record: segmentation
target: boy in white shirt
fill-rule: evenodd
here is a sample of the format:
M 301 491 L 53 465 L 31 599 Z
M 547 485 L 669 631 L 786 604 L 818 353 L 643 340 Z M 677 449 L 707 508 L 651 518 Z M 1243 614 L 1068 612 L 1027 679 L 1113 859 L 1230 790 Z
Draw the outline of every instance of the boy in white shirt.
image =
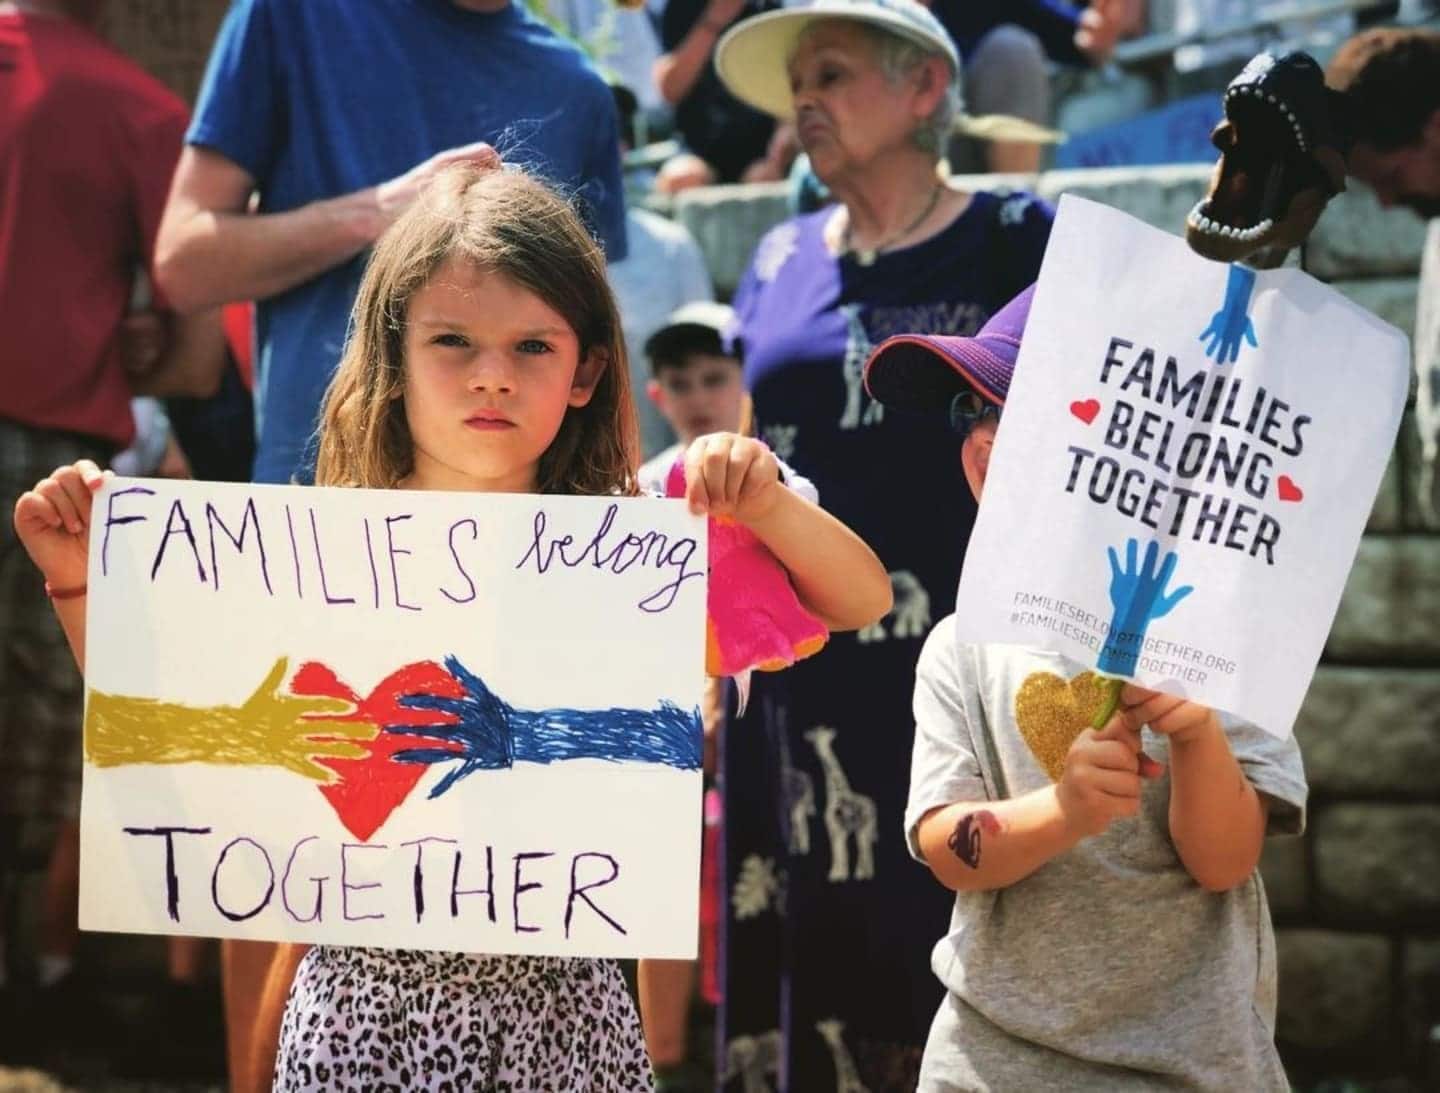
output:
M 733 320 L 733 311 L 727 305 L 699 300 L 672 311 L 665 324 L 646 340 L 645 351 L 653 374 L 646 387 L 648 397 L 677 434 L 678 442 L 647 460 L 639 470 L 641 490 L 664 494 L 666 478 L 673 464 L 695 438 L 712 432 L 739 431 L 745 397 L 741 362 L 724 349 L 723 335 Z

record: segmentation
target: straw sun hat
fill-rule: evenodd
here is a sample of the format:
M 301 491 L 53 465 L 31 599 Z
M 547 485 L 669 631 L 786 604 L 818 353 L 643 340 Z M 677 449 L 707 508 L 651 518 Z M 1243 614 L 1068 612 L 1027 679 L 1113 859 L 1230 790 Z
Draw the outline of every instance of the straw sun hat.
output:
M 716 46 L 715 67 L 725 86 L 740 100 L 783 121 L 794 117 L 788 63 L 805 28 L 823 19 L 845 19 L 867 24 L 916 43 L 930 53 L 945 57 L 950 67 L 952 83 L 960 83 L 961 59 L 947 31 L 929 10 L 914 0 L 816 0 L 808 4 L 767 12 L 742 20 L 723 35 Z M 1051 143 L 1063 140 L 1063 134 L 1023 119 L 999 115 L 975 117 L 960 110 L 953 126 L 959 134 L 987 139 Z

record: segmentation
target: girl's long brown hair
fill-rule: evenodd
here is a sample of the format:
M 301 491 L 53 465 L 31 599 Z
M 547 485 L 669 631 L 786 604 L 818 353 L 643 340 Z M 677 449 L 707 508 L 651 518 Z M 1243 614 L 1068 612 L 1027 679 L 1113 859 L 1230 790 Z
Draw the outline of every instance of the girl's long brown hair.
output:
M 316 478 L 319 485 L 390 488 L 413 471 L 413 446 L 404 411 L 404 337 L 409 301 L 442 263 L 453 257 L 472 262 L 481 272 L 501 274 L 534 293 L 566 320 L 578 337 L 581 361 L 591 352 L 606 362 L 589 404 L 568 408 L 558 433 L 540 459 L 537 486 L 544 493 L 632 495 L 637 492 L 638 428 L 630 391 L 629 370 L 617 307 L 606 278 L 605 258 L 570 206 L 541 182 L 520 172 L 458 165 L 439 173 L 420 198 L 379 239 L 367 266 L 353 310 L 345 351 L 322 404 Z

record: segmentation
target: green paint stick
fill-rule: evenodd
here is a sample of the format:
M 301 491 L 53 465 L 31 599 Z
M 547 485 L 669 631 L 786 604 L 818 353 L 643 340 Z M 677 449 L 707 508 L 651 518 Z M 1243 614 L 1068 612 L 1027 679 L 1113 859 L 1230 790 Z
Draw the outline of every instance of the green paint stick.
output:
M 1125 681 L 1118 678 L 1102 678 L 1102 684 L 1104 691 L 1104 700 L 1100 709 L 1092 723 L 1091 727 L 1098 731 L 1106 725 L 1115 712 L 1119 704 L 1121 691 Z

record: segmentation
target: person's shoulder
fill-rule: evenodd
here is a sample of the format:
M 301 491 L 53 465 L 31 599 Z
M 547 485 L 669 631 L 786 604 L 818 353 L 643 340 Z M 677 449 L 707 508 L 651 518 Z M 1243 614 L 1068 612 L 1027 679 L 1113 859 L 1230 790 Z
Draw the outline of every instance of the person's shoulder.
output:
M 818 236 L 822 233 L 824 225 L 836 212 L 837 206 L 832 203 L 810 212 L 798 213 L 789 219 L 778 224 L 772 231 L 791 225 L 797 233 L 808 236 Z
M 1041 228 L 1048 231 L 1056 215 L 1056 207 L 1038 194 L 1032 193 L 1028 190 L 1010 190 L 1006 192 L 985 193 L 983 198 L 994 204 L 994 217 L 1001 229 L 1019 232 Z
M 751 271 L 757 280 L 762 283 L 772 281 L 795 254 L 823 248 L 823 226 L 826 219 L 834 213 L 834 206 L 828 206 L 814 212 L 794 216 L 774 226 L 763 235 L 756 247 L 751 263 Z
M 183 126 L 189 117 L 190 111 L 184 100 L 176 93 L 146 72 L 141 70 L 133 73 L 129 87 L 131 96 L 130 103 L 133 112 L 139 116 L 138 120 L 141 125 L 159 124 L 163 122 L 177 123 Z
M 66 79 L 77 89 L 94 99 L 111 118 L 118 114 L 139 126 L 159 125 L 168 122 L 183 125 L 190 112 L 181 97 L 134 61 L 97 35 L 84 28 L 69 28 L 64 40 L 68 62 L 65 68 Z
M 547 78 L 563 77 L 571 80 L 575 86 L 600 95 L 609 103 L 613 103 L 613 95 L 587 54 L 578 44 L 543 21 L 526 7 L 516 5 L 514 20 L 507 24 L 509 35 L 514 44 L 529 51 L 527 61 L 544 67 Z
M 936 622 L 925 639 L 917 662 L 916 675 L 923 673 L 930 675 L 942 670 L 953 673 L 960 646 L 958 639 L 955 614 L 951 612 Z
M 217 43 L 238 36 L 250 36 L 254 28 L 263 28 L 267 35 L 272 33 L 290 38 L 307 36 L 311 27 L 325 25 L 339 19 L 373 21 L 376 15 L 374 0 L 231 0 L 217 32 Z
M 681 224 L 648 209 L 633 207 L 627 210 L 627 229 L 632 233 L 645 235 L 668 251 L 697 249 L 698 245 L 690 232 Z
M 998 642 L 962 642 L 958 640 L 958 627 L 957 631 L 956 654 L 957 663 L 963 663 L 978 685 L 998 685 L 1003 692 L 1014 692 L 1028 683 L 1052 677 L 1057 680 L 1069 681 L 1093 670 L 1060 654 L 1036 647 Z
M 974 198 L 992 210 L 992 214 L 1000 227 L 1006 229 L 1020 229 L 1039 222 L 1048 226 L 1055 216 L 1054 206 L 1039 195 L 1027 190 L 1004 190 L 1000 191 L 978 191 Z

